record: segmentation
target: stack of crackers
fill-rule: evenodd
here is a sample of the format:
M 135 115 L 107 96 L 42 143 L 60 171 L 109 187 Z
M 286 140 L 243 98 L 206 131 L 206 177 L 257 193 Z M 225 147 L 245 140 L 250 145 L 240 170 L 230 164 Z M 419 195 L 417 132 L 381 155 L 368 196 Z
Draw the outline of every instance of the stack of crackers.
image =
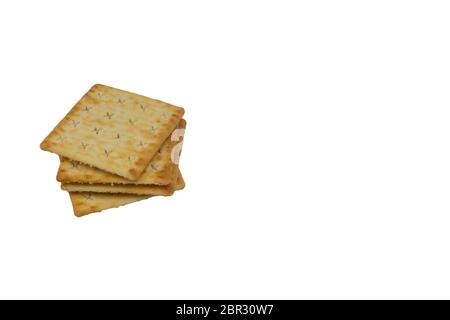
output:
M 75 215 L 80 216 L 110 208 L 116 207 L 158 195 L 170 196 L 177 190 L 183 189 L 185 184 L 179 169 L 178 164 L 186 122 L 183 118 L 184 109 L 164 102 L 103 85 L 96 84 L 87 92 L 41 143 L 40 148 L 60 155 L 60 164 L 57 177 L 62 189 L 69 192 Z

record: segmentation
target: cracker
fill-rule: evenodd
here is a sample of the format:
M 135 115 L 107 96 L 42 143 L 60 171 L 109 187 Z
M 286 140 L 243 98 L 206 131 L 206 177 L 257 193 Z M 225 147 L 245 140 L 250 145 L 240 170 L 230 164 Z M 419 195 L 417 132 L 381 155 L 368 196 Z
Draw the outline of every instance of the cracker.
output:
M 98 212 L 110 208 L 114 208 L 149 198 L 152 196 L 144 195 L 116 194 L 100 193 L 69 192 L 70 197 L 72 204 L 75 216 L 80 217 L 94 212 Z
M 135 181 L 131 181 L 111 173 L 92 167 L 80 163 L 66 158 L 61 158 L 60 164 L 57 175 L 57 180 L 68 186 L 70 184 L 88 184 L 127 184 L 150 185 L 169 185 L 173 179 L 173 174 L 176 167 L 171 160 L 171 153 L 173 148 L 180 141 L 174 141 L 169 136 L 163 144 L 158 152 L 151 161 L 140 177 Z M 186 129 L 186 121 L 182 118 L 177 127 L 179 129 Z M 95 191 L 93 188 L 85 191 Z M 138 188 L 143 188 L 143 185 Z
M 125 193 L 129 194 L 150 195 L 169 196 L 173 194 L 175 190 L 176 184 L 179 174 L 178 168 L 176 168 L 176 174 L 174 174 L 171 183 L 167 185 L 148 185 L 126 184 L 110 184 L 68 183 L 61 183 L 61 189 L 66 191 L 73 192 L 89 192 L 112 193 Z
M 152 196 L 146 195 L 125 194 L 113 193 L 101 193 L 79 192 L 69 192 L 75 216 L 80 217 L 92 213 L 101 211 L 107 209 L 114 208 L 149 198 Z M 177 190 L 181 190 L 186 186 L 183 178 L 180 174 L 176 187 Z
M 175 128 L 184 113 L 184 109 L 164 102 L 121 90 L 102 85 L 96 84 L 84 95 L 44 140 L 40 145 L 42 149 L 79 162 L 113 173 L 131 180 L 137 180 L 161 146 Z

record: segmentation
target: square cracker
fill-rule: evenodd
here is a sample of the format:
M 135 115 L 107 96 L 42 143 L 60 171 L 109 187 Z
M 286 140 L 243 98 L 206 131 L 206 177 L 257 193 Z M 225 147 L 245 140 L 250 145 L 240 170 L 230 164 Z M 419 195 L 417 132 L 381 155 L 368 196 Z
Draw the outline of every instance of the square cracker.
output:
M 152 197 L 148 195 L 122 194 L 80 192 L 69 192 L 75 216 L 80 217 L 92 213 L 101 211 L 110 208 L 114 208 L 138 201 Z M 182 176 L 180 174 L 176 187 L 177 190 L 181 190 L 186 186 Z
M 127 184 L 150 185 L 164 185 L 169 185 L 173 180 L 173 175 L 176 170 L 176 166 L 172 163 L 171 156 L 172 151 L 175 146 L 179 142 L 169 136 L 145 169 L 142 175 L 137 180 L 132 181 L 111 173 L 65 158 L 61 158 L 60 164 L 56 179 L 65 185 L 82 183 L 83 184 Z M 179 129 L 186 129 L 186 121 L 182 118 L 177 127 Z M 68 191 L 95 191 L 94 189 L 86 190 L 70 190 L 64 189 Z M 143 186 L 139 186 L 144 191 Z
M 108 193 L 121 193 L 132 194 L 160 196 L 169 196 L 173 194 L 175 190 L 178 177 L 180 173 L 178 167 L 176 167 L 172 179 L 171 183 L 167 185 L 148 185 L 126 184 L 101 184 L 79 183 L 61 183 L 61 189 L 70 192 L 85 192 Z
M 121 90 L 102 85 L 96 84 L 82 97 L 44 140 L 40 145 L 41 149 L 55 153 L 67 158 L 113 173 L 131 180 L 136 180 L 140 176 L 162 144 L 176 127 L 184 113 L 184 109 L 164 102 Z

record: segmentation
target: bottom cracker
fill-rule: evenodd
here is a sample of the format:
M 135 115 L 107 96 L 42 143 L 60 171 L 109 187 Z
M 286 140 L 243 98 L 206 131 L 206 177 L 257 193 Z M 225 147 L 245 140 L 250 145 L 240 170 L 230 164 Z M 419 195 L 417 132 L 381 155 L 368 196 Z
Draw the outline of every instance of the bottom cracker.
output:
M 69 192 L 75 216 L 80 217 L 92 213 L 101 211 L 107 209 L 114 208 L 152 197 L 149 195 L 123 194 L 117 193 L 105 193 L 83 192 Z M 183 178 L 180 174 L 176 184 L 176 190 L 181 190 L 186 186 Z
M 80 217 L 91 213 L 100 211 L 111 208 L 115 208 L 124 205 L 138 201 L 151 197 L 147 195 L 114 194 L 104 193 L 73 192 L 69 192 L 70 197 L 72 204 L 75 216 Z

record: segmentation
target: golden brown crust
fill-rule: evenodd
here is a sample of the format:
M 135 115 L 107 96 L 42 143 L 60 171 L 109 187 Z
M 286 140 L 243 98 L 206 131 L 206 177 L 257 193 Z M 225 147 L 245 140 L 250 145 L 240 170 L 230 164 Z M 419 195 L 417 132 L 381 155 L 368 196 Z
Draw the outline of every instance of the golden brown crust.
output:
M 43 150 L 53 152 L 65 157 L 115 174 L 131 180 L 137 180 L 160 147 L 174 129 L 184 113 L 184 109 L 153 99 L 121 90 L 97 84 L 92 87 L 58 124 L 40 145 Z

